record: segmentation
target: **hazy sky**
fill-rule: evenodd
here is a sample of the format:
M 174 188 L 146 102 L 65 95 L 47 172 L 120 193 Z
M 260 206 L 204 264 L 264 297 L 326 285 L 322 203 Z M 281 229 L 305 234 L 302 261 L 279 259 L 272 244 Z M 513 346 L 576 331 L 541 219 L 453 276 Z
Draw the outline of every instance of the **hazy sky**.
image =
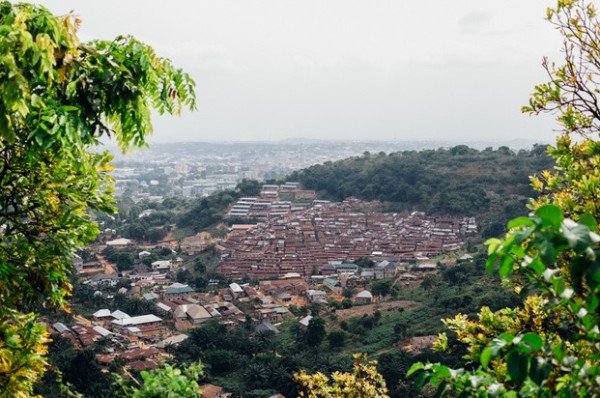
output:
M 211 0 L 104 0 L 98 1 L 48 0 L 39 2 L 59 15 L 74 10 L 83 21 L 80 37 L 110 39 L 119 34 L 131 34 L 155 47 L 158 52 L 189 72 L 197 82 L 198 110 L 178 118 L 156 118 L 154 141 L 274 140 L 292 138 L 409 140 L 413 139 L 470 141 L 521 138 L 550 141 L 554 124 L 551 118 L 532 118 L 520 114 L 520 106 L 526 103 L 534 84 L 546 80 L 540 64 L 543 55 L 559 58 L 560 37 L 543 18 L 548 0 L 430 0 L 426 1 L 386 0 Z

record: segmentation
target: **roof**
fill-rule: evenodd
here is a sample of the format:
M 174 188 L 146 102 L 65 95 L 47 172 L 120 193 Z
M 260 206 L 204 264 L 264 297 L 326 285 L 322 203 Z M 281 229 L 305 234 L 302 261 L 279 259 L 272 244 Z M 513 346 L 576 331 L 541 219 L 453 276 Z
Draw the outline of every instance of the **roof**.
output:
M 193 319 L 203 319 L 210 318 L 211 316 L 209 312 L 202 306 L 197 304 L 192 304 L 188 306 L 186 313 Z
M 299 323 L 304 326 L 308 326 L 313 317 L 310 315 L 308 315 L 303 318 L 299 320 Z
M 280 332 L 275 326 L 270 323 L 266 321 L 264 321 L 257 325 L 255 329 L 257 333 L 267 332 L 271 332 L 275 334 L 279 334 Z
M 109 246 L 117 246 L 128 245 L 132 243 L 132 240 L 124 238 L 119 238 L 107 242 L 105 243 Z
M 93 330 L 102 336 L 105 337 L 111 334 L 111 332 L 101 326 L 95 326 L 94 325 Z
M 169 345 L 173 345 L 175 346 L 179 344 L 188 338 L 189 337 L 185 334 L 181 334 L 173 336 L 172 336 L 165 339 L 160 342 L 156 345 L 159 348 L 164 348 Z
M 100 309 L 93 314 L 93 317 L 98 318 L 107 317 L 111 316 L 111 311 L 108 309 Z
M 239 284 L 235 283 L 231 283 L 229 286 L 232 292 L 235 293 L 243 293 L 243 289 L 241 288 Z
M 372 299 L 373 297 L 372 293 L 371 292 L 367 290 L 364 290 L 360 292 L 354 297 L 359 298 L 367 298 Z
M 162 321 L 162 319 L 152 314 L 147 314 L 149 315 L 144 315 L 133 317 L 115 320 L 111 323 L 118 325 L 125 326 L 134 325 L 132 326 Z
M 174 286 L 175 284 L 170 287 L 167 288 L 166 293 L 167 294 L 173 294 L 190 293 L 194 292 L 194 289 L 187 285 L 178 286 Z
M 129 318 L 131 317 L 127 314 L 119 310 L 115 310 L 111 315 L 113 318 L 118 319 L 116 320 Z
M 323 281 L 323 283 L 334 287 L 340 284 L 340 281 L 336 280 L 338 279 L 329 278 L 325 278 Z
M 156 303 L 156 305 L 159 309 L 160 309 L 167 312 L 171 312 L 172 310 L 172 308 L 165 304 L 161 302 Z
M 154 293 L 150 292 L 149 293 L 145 293 L 143 296 L 144 299 L 149 301 L 157 299 L 158 297 L 159 296 Z
M 69 331 L 70 330 L 67 326 L 60 322 L 57 322 L 53 324 L 54 329 L 61 333 L 65 331 Z

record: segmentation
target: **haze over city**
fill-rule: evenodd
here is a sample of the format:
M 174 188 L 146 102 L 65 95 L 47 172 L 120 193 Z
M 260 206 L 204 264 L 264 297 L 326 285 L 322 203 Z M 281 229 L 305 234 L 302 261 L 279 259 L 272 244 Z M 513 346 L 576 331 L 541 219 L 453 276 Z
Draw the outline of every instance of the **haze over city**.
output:
M 447 140 L 464 142 L 522 138 L 546 142 L 554 137 L 551 117 L 531 118 L 519 113 L 534 85 L 547 79 L 539 63 L 545 54 L 558 60 L 558 35 L 543 19 L 544 1 L 504 1 L 500 2 L 442 1 L 417 2 L 369 1 L 189 1 L 119 1 L 85 2 L 70 0 L 37 1 L 59 15 L 74 10 L 84 22 L 79 33 L 83 40 L 112 38 L 120 34 L 130 34 L 154 46 L 157 52 L 188 72 L 197 82 L 198 110 L 178 118 L 155 117 L 154 142 L 277 140 L 295 138 L 343 140 Z

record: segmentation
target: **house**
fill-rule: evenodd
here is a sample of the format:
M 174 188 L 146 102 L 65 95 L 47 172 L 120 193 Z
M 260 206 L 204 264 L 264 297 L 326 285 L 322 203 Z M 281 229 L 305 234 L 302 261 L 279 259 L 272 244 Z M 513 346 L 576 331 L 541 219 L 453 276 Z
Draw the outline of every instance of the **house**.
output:
M 161 302 L 157 302 L 156 304 L 157 308 L 158 308 L 168 314 L 170 314 L 171 313 L 173 309 L 169 306 L 166 304 Z
M 175 308 L 174 317 L 178 320 L 188 320 L 195 324 L 200 324 L 212 318 L 211 314 L 202 306 L 198 304 L 182 304 Z
M 229 285 L 229 288 L 231 292 L 234 299 L 236 299 L 242 296 L 243 296 L 244 292 L 240 285 L 234 282 Z
M 311 302 L 318 303 L 325 303 L 327 298 L 327 294 L 325 291 L 317 290 L 309 289 L 311 290 L 307 290 L 306 294 L 308 298 Z
M 108 309 L 101 309 L 97 311 L 92 315 L 94 319 L 99 319 L 104 318 L 111 317 L 111 311 Z
M 331 287 L 337 287 L 341 285 L 340 281 L 338 279 L 330 278 L 326 278 L 323 280 L 323 284 L 328 286 Z
M 367 290 L 363 290 L 355 295 L 354 302 L 357 304 L 371 304 L 373 297 L 372 293 Z
M 123 319 L 130 318 L 130 316 L 122 311 L 118 310 L 115 310 L 115 311 L 111 313 L 111 317 L 117 320 Z
M 151 263 L 151 266 L 153 270 L 158 271 L 166 271 L 170 270 L 171 266 L 171 261 L 169 260 L 159 260 Z
M 184 299 L 188 297 L 196 291 L 187 284 L 175 283 L 168 287 L 167 287 L 164 293 L 165 297 L 169 300 L 180 299 Z
M 311 315 L 308 315 L 303 318 L 299 320 L 299 325 L 300 323 L 301 328 L 306 329 L 313 318 Z
M 91 277 L 89 280 L 90 285 L 95 286 L 103 285 L 107 286 L 111 286 L 113 287 L 117 285 L 119 279 L 116 273 L 112 274 L 105 274 L 101 273 L 103 274 L 97 274 Z
M 255 329 L 256 333 L 268 333 L 279 334 L 280 332 L 276 327 L 267 321 L 263 321 L 257 325 Z
M 104 337 L 106 337 L 111 334 L 111 332 L 103 327 L 101 326 L 95 326 L 94 325 L 93 330 L 101 336 Z
M 396 264 L 387 260 L 383 260 L 376 265 L 373 271 L 376 279 L 389 279 L 393 278 L 396 274 Z
M 292 300 L 292 296 L 288 293 L 281 293 L 277 295 L 277 299 L 285 303 L 287 303 L 291 301 Z
M 108 246 L 117 247 L 121 247 L 130 246 L 133 242 L 132 240 L 124 238 L 120 238 L 109 241 L 107 241 L 106 244 Z
M 158 295 L 152 292 L 148 292 L 150 293 L 146 293 L 142 296 L 144 300 L 151 301 L 157 300 L 159 297 Z
M 151 254 L 151 252 L 147 251 L 142 251 L 138 253 L 138 257 L 139 259 L 143 259 L 150 256 Z
M 284 292 L 289 293 L 293 295 L 299 295 L 304 293 L 308 288 L 307 284 L 304 280 L 300 278 L 294 279 L 268 280 L 259 282 L 259 288 L 264 294 L 271 295 L 276 295 Z
M 331 264 L 327 264 L 322 267 L 321 268 L 320 273 L 323 275 L 332 275 L 336 273 L 336 269 L 335 265 Z
M 133 334 L 145 336 L 152 336 L 160 334 L 164 331 L 164 326 L 162 323 L 162 319 L 152 314 L 144 315 L 126 318 L 117 319 L 112 322 L 112 326 L 115 331 L 127 334 Z
M 368 280 L 374 280 L 375 278 L 375 271 L 371 270 L 363 270 L 360 275 L 363 279 Z
M 425 272 L 430 271 L 435 271 L 437 268 L 437 264 L 433 263 L 424 263 L 417 265 L 414 269 L 417 271 Z
M 358 272 L 358 267 L 356 264 L 350 263 L 343 263 L 335 265 L 336 271 L 338 274 L 343 273 L 354 273 Z
M 182 342 L 188 338 L 188 335 L 184 334 L 179 334 L 167 338 L 163 340 L 156 344 L 156 347 L 159 348 L 163 349 L 168 346 L 177 346 Z
M 284 307 L 274 307 L 272 308 L 261 308 L 256 310 L 257 316 L 260 320 L 265 320 L 272 323 L 277 323 L 290 316 L 289 311 Z

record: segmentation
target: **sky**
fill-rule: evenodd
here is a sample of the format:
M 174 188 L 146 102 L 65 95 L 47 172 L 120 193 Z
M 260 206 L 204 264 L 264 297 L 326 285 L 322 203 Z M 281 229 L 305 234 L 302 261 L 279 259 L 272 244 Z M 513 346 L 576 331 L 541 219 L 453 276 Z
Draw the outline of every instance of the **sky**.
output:
M 532 117 L 520 114 L 520 107 L 526 103 L 534 85 L 547 80 L 540 63 L 544 55 L 560 60 L 561 38 L 544 19 L 545 8 L 553 2 L 540 0 L 429 0 L 425 1 L 383 0 L 105 0 L 99 1 L 43 0 L 38 2 L 57 14 L 65 14 L 72 10 L 84 21 L 79 35 L 83 40 L 111 39 L 120 34 L 130 34 L 154 47 L 157 52 L 188 72 L 196 80 L 198 110 L 178 117 L 155 117 L 153 142 L 282 140 L 302 138 L 342 140 L 454 140 L 459 142 L 525 139 L 550 142 L 556 133 L 552 116 Z

